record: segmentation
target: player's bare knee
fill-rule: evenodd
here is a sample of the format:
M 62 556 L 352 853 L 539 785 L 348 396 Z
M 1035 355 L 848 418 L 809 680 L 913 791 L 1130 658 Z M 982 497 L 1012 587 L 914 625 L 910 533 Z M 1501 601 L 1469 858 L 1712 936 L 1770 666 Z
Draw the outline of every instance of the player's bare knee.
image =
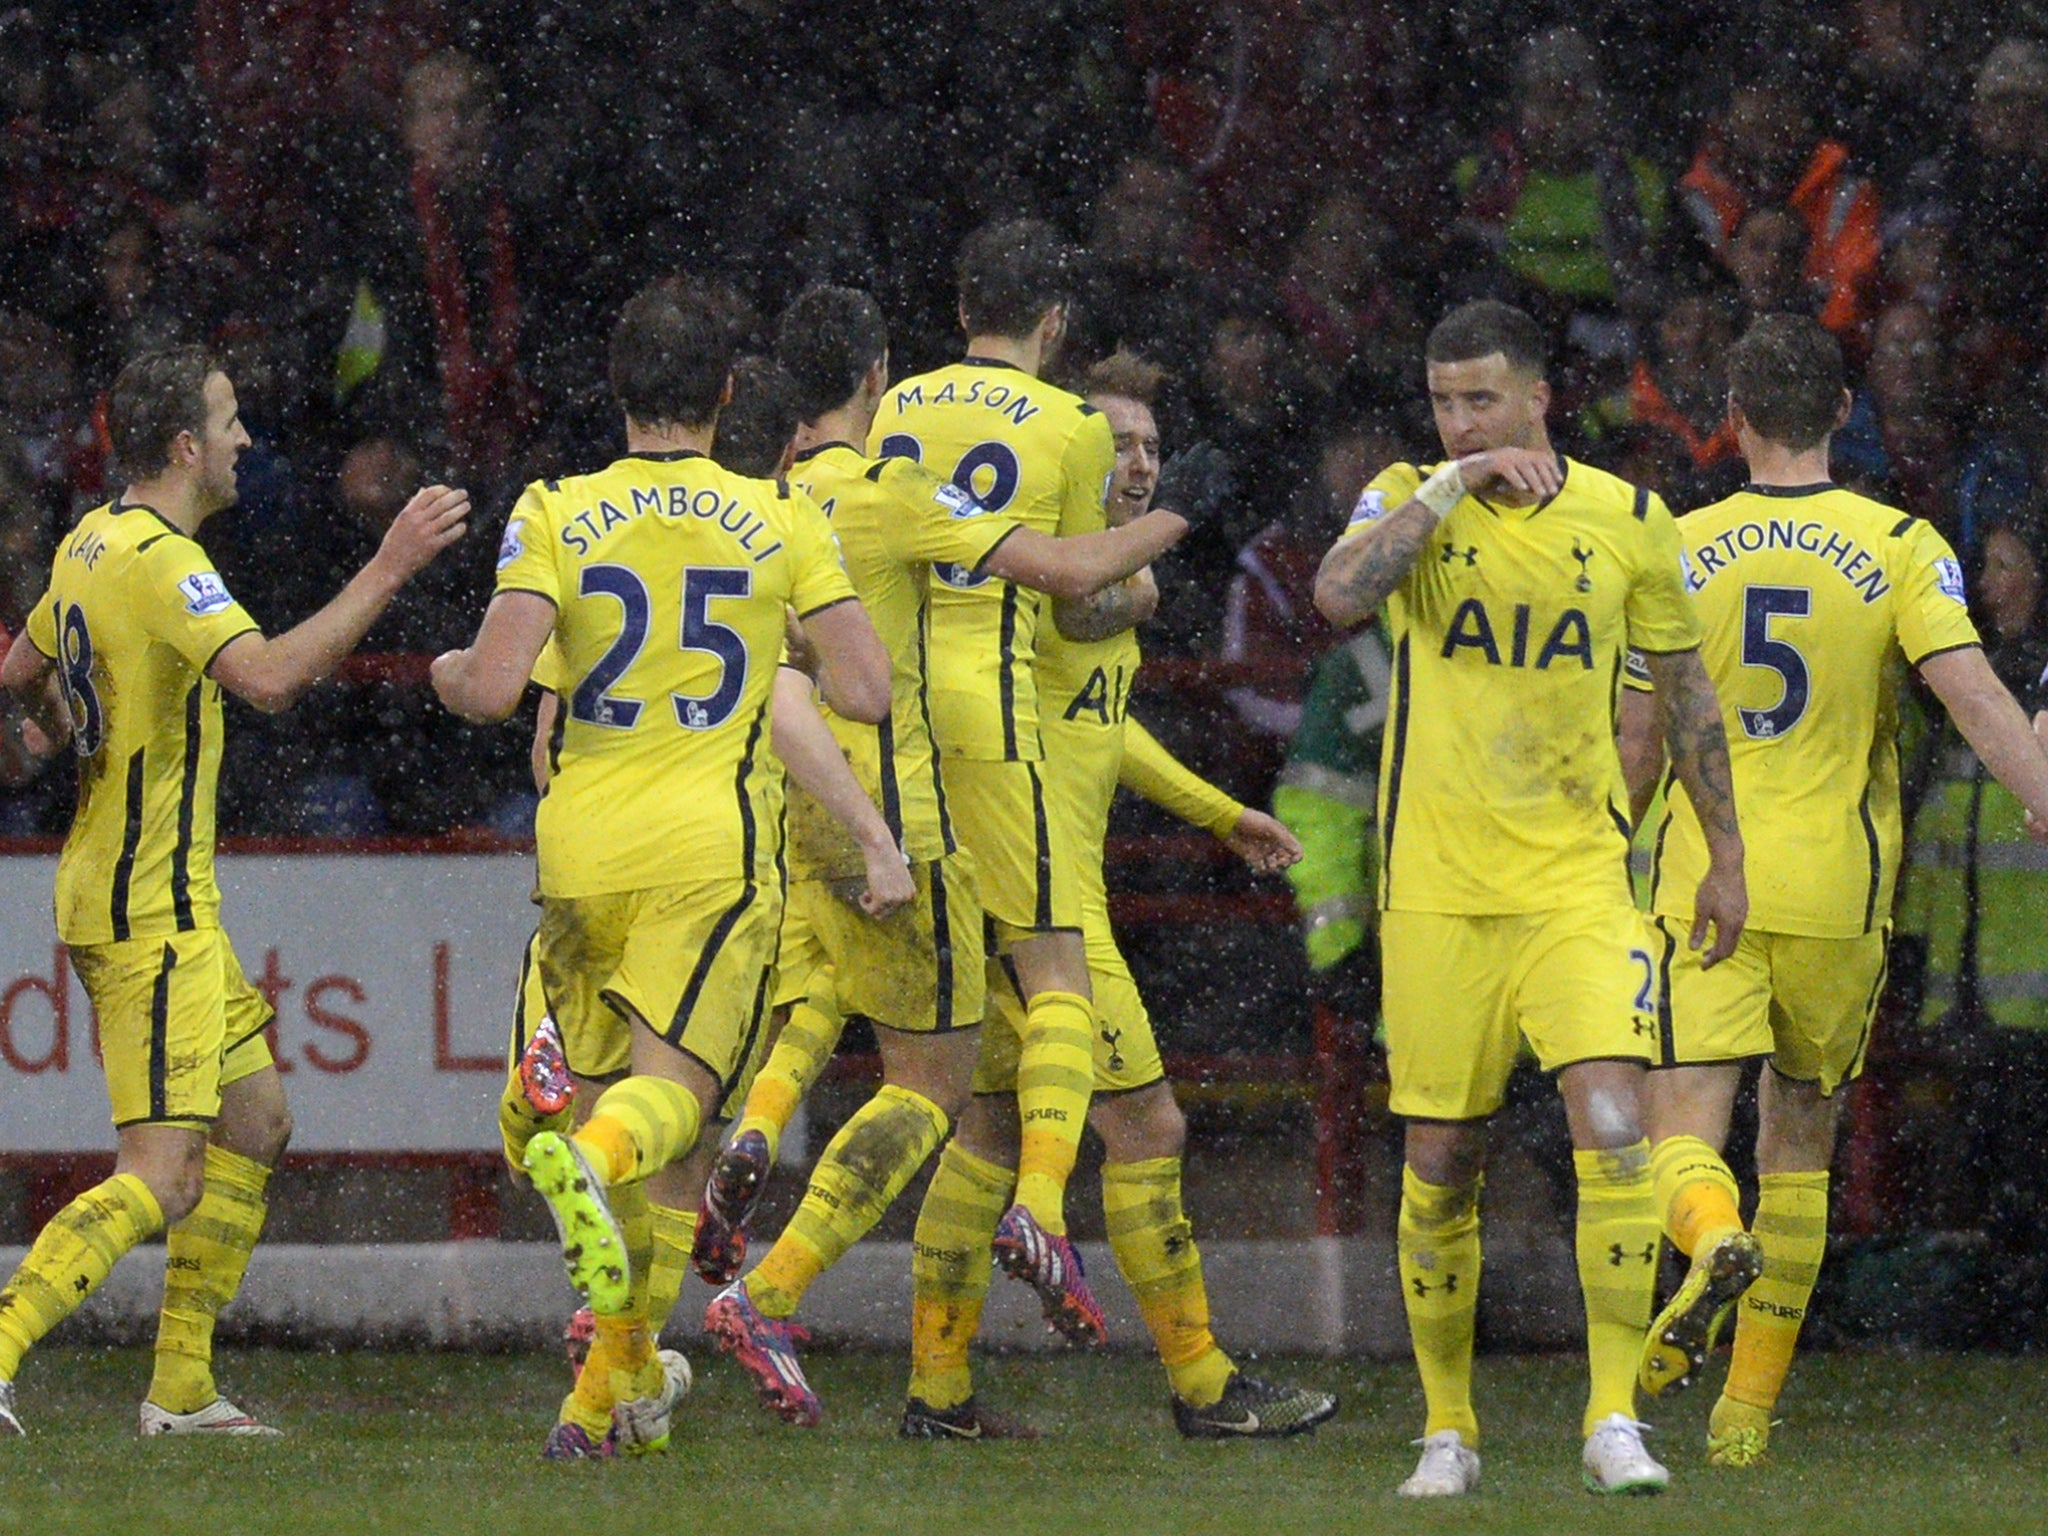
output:
M 1477 1182 L 1484 1172 L 1486 1160 L 1486 1141 L 1483 1123 L 1409 1122 L 1405 1132 L 1404 1159 L 1422 1182 L 1444 1188 L 1462 1188 Z
M 1001 1167 L 1015 1167 L 1018 1157 L 1021 1136 L 1014 1095 L 977 1093 L 972 1095 L 956 1120 L 955 1139 L 965 1151 Z
M 1108 1161 L 1121 1163 L 1180 1157 L 1186 1145 L 1186 1122 L 1169 1085 L 1163 1082 L 1132 1092 L 1097 1097 L 1090 1106 L 1090 1123 L 1103 1140 Z

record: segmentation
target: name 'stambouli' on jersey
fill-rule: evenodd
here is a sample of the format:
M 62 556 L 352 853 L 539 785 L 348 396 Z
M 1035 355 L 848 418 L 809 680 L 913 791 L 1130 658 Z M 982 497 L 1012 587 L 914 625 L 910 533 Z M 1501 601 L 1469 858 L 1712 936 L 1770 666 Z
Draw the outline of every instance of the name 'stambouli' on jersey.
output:
M 1673 652 L 1695 648 L 1700 638 L 1672 517 L 1657 496 L 1589 466 L 1561 458 L 1566 480 L 1556 497 L 1519 508 L 1470 494 L 1451 509 L 1385 606 L 1395 672 L 1378 791 L 1383 850 L 1379 903 L 1387 909 L 1473 915 L 1497 915 L 1629 902 L 1627 800 L 1613 731 L 1626 649 Z M 1345 536 L 1355 537 L 1412 496 L 1425 471 L 1398 463 L 1377 476 L 1362 495 Z
M 783 484 L 734 475 L 701 454 L 627 455 L 600 472 L 530 485 L 510 515 L 499 558 L 497 591 L 535 593 L 555 605 L 562 701 L 551 753 L 554 769 L 536 819 L 541 891 L 553 897 L 578 897 L 721 879 L 771 880 L 782 849 L 782 772 L 767 737 L 774 676 L 783 651 L 786 609 L 806 615 L 854 597 L 828 524 L 812 500 Z

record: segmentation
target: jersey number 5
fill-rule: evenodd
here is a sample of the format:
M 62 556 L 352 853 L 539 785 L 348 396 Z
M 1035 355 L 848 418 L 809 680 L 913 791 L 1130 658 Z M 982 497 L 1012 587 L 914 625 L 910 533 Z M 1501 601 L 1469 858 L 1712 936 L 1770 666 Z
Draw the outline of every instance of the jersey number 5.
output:
M 1771 619 L 1778 617 L 1807 617 L 1811 611 L 1811 589 L 1756 585 L 1743 588 L 1743 622 L 1742 665 L 1775 671 L 1783 683 L 1780 701 L 1769 709 L 1740 708 L 1738 712 L 1745 734 L 1753 739 L 1767 740 L 1782 736 L 1796 725 L 1809 707 L 1811 688 L 1810 672 L 1803 654 L 1790 642 L 1771 636 Z
M 740 632 L 711 618 L 708 607 L 714 598 L 749 596 L 752 572 L 744 568 L 690 567 L 683 576 L 679 649 L 710 654 L 720 662 L 717 685 L 702 697 L 670 693 L 677 722 L 687 730 L 711 730 L 729 718 L 743 694 L 749 670 L 749 651 Z M 572 693 L 571 717 L 586 724 L 628 730 L 639 722 L 643 703 L 608 692 L 636 662 L 649 637 L 652 609 L 648 590 L 638 573 L 623 565 L 592 565 L 581 570 L 579 596 L 607 595 L 620 603 L 622 614 L 619 635 Z

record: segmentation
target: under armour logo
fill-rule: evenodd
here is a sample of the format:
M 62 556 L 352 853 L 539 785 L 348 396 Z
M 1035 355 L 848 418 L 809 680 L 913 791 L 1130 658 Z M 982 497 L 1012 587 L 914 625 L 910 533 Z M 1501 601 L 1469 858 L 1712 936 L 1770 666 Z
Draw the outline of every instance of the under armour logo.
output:
M 79 1275 L 73 1283 L 74 1291 L 82 1297 L 88 1294 L 92 1288 L 92 1282 L 89 1276 Z
M 1455 1272 L 1446 1274 L 1442 1283 L 1432 1286 L 1423 1276 L 1416 1276 L 1410 1284 L 1418 1298 L 1425 1298 L 1433 1292 L 1442 1292 L 1454 1295 L 1458 1287 L 1458 1277 Z
M 1448 543 L 1442 546 L 1441 561 L 1446 566 L 1460 559 L 1468 567 L 1476 567 L 1478 550 L 1475 545 L 1461 549 L 1454 545 Z
M 1166 1253 L 1169 1257 L 1176 1257 L 1185 1251 L 1189 1245 L 1189 1239 L 1183 1235 L 1176 1233 L 1166 1239 L 1163 1246 Z
M 1636 1034 L 1642 1036 L 1649 1036 L 1654 1033 L 1655 1027 L 1651 1020 L 1644 1016 L 1638 1015 L 1632 1027 Z
M 1589 564 L 1597 551 L 1592 548 L 1581 548 L 1575 537 L 1572 543 L 1571 554 L 1580 566 L 1580 574 L 1575 583 L 1576 590 L 1582 593 L 1590 591 L 1592 587 L 1589 571 Z
M 1653 1241 L 1645 1246 L 1640 1255 L 1628 1250 L 1618 1243 L 1610 1244 L 1610 1266 L 1619 1267 L 1632 1258 L 1646 1265 L 1654 1263 L 1657 1251 L 1657 1244 Z

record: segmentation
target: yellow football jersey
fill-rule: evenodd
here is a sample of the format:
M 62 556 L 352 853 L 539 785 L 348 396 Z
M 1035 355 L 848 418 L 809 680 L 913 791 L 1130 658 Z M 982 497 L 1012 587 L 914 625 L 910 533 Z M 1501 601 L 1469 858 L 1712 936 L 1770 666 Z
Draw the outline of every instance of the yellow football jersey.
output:
M 1065 818 L 1072 831 L 1072 846 L 1088 851 L 1082 877 L 1091 897 L 1099 899 L 1102 888 L 1102 850 L 1122 764 L 1129 693 L 1141 660 L 1140 648 L 1133 630 L 1094 643 L 1069 641 L 1049 623 L 1040 639 L 1036 668 L 1042 708 L 1041 730 L 1046 750 L 1043 777 L 1052 814 Z
M 1395 671 L 1378 798 L 1383 851 L 1379 898 L 1383 909 L 1465 915 L 1505 915 L 1629 901 L 1627 800 L 1613 732 L 1626 647 L 1669 653 L 1698 646 L 1701 630 L 1684 582 L 1676 525 L 1658 497 L 1588 465 L 1560 458 L 1567 478 L 1556 497 L 1517 508 L 1468 495 L 1451 509 L 1385 606 Z M 1360 498 L 1347 538 L 1408 500 L 1425 475 L 1413 465 L 1397 464 L 1380 473 Z
M 1979 642 L 1967 611 L 1962 570 L 1947 542 L 1926 522 L 1831 484 L 1795 488 L 1753 487 L 1677 522 L 1706 634 L 1702 655 L 1718 694 L 1729 737 L 1736 805 L 1745 844 L 1751 928 L 1790 935 L 1843 938 L 1870 932 L 1888 922 L 1902 848 L 1896 694 L 1901 665 Z M 1690 919 L 1696 888 L 1708 865 L 1704 839 L 1682 786 L 1673 785 L 1654 845 L 1651 906 L 1660 915 Z M 1632 666 L 1631 684 L 1644 687 L 1647 676 Z
M 1105 417 L 1077 396 L 1001 362 L 971 358 L 895 384 L 886 392 L 870 434 L 869 452 L 918 461 L 975 497 L 982 506 L 1047 534 L 1066 536 L 1100 531 L 1116 449 Z M 1042 757 L 1034 663 L 1044 601 L 1035 591 L 955 565 L 941 565 L 932 589 L 930 689 L 934 730 L 943 754 L 984 760 L 1037 761 Z
M 994 550 L 1020 525 L 1012 515 L 991 512 L 959 487 L 904 457 L 871 459 L 847 443 L 817 446 L 800 456 L 789 477 L 825 511 L 843 555 L 848 574 L 892 660 L 891 718 L 875 727 L 824 713 L 833 733 L 910 859 L 935 860 L 955 851 L 932 734 L 927 681 L 929 572 L 941 565 L 975 578 Z M 790 878 L 849 878 L 863 873 L 864 862 L 848 834 L 811 797 L 796 789 L 790 796 Z
M 80 774 L 77 808 L 61 854 L 56 883 L 57 928 L 65 943 L 87 946 L 217 926 L 220 899 L 213 866 L 217 780 L 222 748 L 221 689 L 204 672 L 225 644 L 258 627 L 229 593 L 202 547 L 151 509 L 115 501 L 85 514 L 55 556 L 48 590 L 30 613 L 25 634 L 41 653 L 54 660 L 72 721 Z
M 563 676 L 554 771 L 536 818 L 540 889 L 549 897 L 575 898 L 717 879 L 774 880 L 782 841 L 782 772 L 766 738 L 774 674 L 783 650 L 786 607 L 805 615 L 853 597 L 829 528 L 814 502 L 781 484 L 733 475 L 699 453 L 625 456 L 600 472 L 530 485 L 510 516 L 499 558 L 497 591 L 536 593 L 554 603 Z

